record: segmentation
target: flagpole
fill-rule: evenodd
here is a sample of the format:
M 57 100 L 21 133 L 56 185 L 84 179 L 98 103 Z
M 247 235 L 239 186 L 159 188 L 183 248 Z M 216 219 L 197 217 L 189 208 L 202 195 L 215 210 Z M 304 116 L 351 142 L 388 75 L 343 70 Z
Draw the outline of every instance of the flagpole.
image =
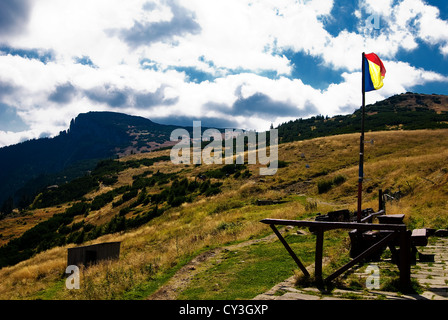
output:
M 364 131 L 365 109 L 365 54 L 363 51 L 362 56 L 362 115 L 360 144 L 359 163 L 359 169 L 358 192 L 358 196 L 357 219 L 358 224 L 361 220 L 362 202 L 362 186 L 364 173 L 363 175 L 364 150 Z

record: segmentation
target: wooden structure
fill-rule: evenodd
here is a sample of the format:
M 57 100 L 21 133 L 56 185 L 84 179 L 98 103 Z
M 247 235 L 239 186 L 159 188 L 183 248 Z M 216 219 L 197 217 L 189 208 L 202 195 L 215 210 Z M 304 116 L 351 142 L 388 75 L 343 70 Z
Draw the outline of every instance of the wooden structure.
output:
M 397 262 L 400 272 L 400 285 L 403 291 L 409 290 L 411 285 L 411 234 L 402 223 L 396 224 L 382 223 L 374 224 L 365 222 L 375 216 L 384 213 L 380 211 L 372 214 L 366 217 L 360 222 L 338 222 L 316 221 L 294 220 L 270 219 L 264 219 L 261 222 L 269 225 L 304 274 L 309 277 L 309 273 L 275 226 L 278 225 L 304 227 L 312 228 L 316 235 L 315 266 L 315 280 L 319 287 L 329 283 L 348 270 L 356 264 L 375 253 L 382 248 L 386 246 L 393 248 L 398 245 L 400 249 L 395 251 L 397 254 Z M 360 251 L 356 255 L 350 262 L 343 266 L 325 279 L 322 276 L 322 269 L 324 234 L 326 230 L 342 229 L 355 230 L 357 235 L 361 236 L 364 232 L 375 231 L 380 231 L 381 234 L 372 245 Z
M 287 202 L 283 200 L 269 200 L 257 199 L 256 202 L 257 205 L 260 206 L 266 205 L 281 204 Z
M 107 243 L 103 243 L 85 246 L 70 248 L 68 250 L 67 261 L 67 265 L 74 265 L 78 266 L 82 265 L 87 266 L 94 264 L 99 261 L 110 259 L 118 259 L 120 251 L 120 242 L 109 242 Z

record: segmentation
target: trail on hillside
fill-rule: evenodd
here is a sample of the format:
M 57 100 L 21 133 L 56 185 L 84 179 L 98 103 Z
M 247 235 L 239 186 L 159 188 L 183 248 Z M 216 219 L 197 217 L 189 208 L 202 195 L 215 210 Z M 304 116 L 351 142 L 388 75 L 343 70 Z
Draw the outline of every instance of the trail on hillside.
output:
M 256 243 L 263 242 L 271 242 L 277 239 L 275 233 L 260 239 L 251 240 L 229 246 L 212 249 L 197 256 L 176 272 L 176 273 L 168 282 L 147 298 L 149 300 L 175 300 L 182 291 L 186 289 L 192 279 L 199 273 L 213 266 L 213 262 L 220 261 L 220 257 L 223 253 L 236 250 L 243 247 L 249 246 Z

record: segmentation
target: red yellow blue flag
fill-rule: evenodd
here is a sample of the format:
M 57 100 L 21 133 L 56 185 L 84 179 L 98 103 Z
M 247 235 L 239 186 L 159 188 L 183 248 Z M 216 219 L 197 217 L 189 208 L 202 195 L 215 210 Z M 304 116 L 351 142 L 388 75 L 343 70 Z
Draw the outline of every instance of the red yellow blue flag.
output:
M 380 89 L 383 85 L 383 80 L 386 74 L 386 70 L 382 62 L 379 58 L 375 53 L 370 53 L 368 54 L 364 54 L 364 59 L 363 63 L 364 69 L 364 92 L 367 92 Z

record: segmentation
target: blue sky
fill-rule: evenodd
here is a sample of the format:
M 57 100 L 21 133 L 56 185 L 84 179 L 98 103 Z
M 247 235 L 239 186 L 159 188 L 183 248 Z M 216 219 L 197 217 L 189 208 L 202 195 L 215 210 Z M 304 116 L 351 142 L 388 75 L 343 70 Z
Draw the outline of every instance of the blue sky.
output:
M 267 130 L 271 123 L 277 125 L 293 119 L 321 114 L 329 116 L 353 112 L 361 103 L 361 52 L 374 52 L 382 59 L 387 71 L 383 89 L 367 93 L 367 104 L 408 91 L 431 94 L 448 94 L 448 2 L 432 0 L 202 0 L 3 0 L 0 4 L 0 147 L 33 138 L 56 135 L 67 128 L 71 119 L 85 111 L 115 111 L 146 117 L 156 122 L 189 125 L 195 120 L 201 120 L 204 126 Z

